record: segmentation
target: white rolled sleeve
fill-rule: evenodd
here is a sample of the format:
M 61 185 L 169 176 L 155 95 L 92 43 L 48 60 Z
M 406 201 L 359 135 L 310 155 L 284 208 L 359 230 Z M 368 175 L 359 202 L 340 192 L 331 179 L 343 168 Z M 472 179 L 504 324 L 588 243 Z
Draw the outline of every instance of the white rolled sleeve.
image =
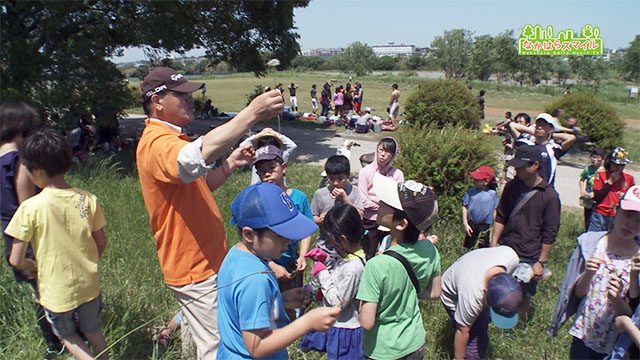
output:
M 201 150 L 202 148 L 203 137 L 199 137 L 198 139 L 185 145 L 180 151 L 177 158 L 178 168 L 178 174 L 181 181 L 186 184 L 192 182 L 198 178 L 207 174 L 208 172 L 216 167 L 216 161 L 210 164 L 206 164 L 203 158 Z

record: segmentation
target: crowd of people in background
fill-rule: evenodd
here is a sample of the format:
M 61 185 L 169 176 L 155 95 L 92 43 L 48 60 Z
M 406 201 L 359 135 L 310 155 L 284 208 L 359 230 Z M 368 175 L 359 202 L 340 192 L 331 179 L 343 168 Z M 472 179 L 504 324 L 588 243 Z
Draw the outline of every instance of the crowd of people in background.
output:
M 419 301 L 441 301 L 455 331 L 452 340 L 455 358 L 484 359 L 490 343 L 488 325 L 509 330 L 531 315 L 531 302 L 541 281 L 552 275 L 547 267 L 560 225 L 561 203 L 555 187 L 557 162 L 576 142 L 575 124 L 564 128 L 553 114 L 540 113 L 532 124 L 528 114 L 506 115 L 498 130 L 505 134 L 505 170 L 498 179 L 492 166 L 467 169 L 472 185 L 461 198 L 461 224 L 466 237 L 459 243 L 466 253 L 445 270 L 441 264 L 437 235 L 430 231 L 438 213 L 437 195 L 430 186 L 408 179 L 393 163 L 401 147 L 392 136 L 378 141 L 372 163 L 359 170 L 357 185 L 350 183 L 350 160 L 342 155 L 329 156 L 324 165 L 327 182 L 311 196 L 294 187 L 296 179 L 287 176 L 287 167 L 296 148 L 295 141 L 267 127 L 228 152 L 258 122 L 283 113 L 283 84 L 258 96 L 232 119 L 192 141 L 181 130 L 193 121 L 192 93 L 203 89 L 204 83 L 191 82 L 169 67 L 152 68 L 141 84 L 146 122 L 136 150 L 139 181 L 164 281 L 181 307 L 170 329 L 181 328 L 183 357 L 207 358 L 287 358 L 287 347 L 300 338 L 300 350 L 326 352 L 328 359 L 422 359 L 426 354 L 424 342 L 428 314 L 421 314 Z M 67 184 L 63 177 L 72 165 L 72 148 L 61 134 L 52 130 L 39 130 L 39 115 L 26 104 L 4 104 L 0 107 L 1 145 L 2 217 L 7 258 L 17 281 L 29 283 L 35 290 L 39 325 L 48 346 L 45 358 L 53 358 L 65 349 L 77 358 L 108 357 L 102 325 L 98 262 L 106 247 L 105 218 L 95 195 Z M 617 334 L 616 329 L 628 332 L 638 346 L 640 247 L 640 188 L 624 168 L 630 161 L 624 148 L 614 147 L 609 153 L 597 148 L 579 180 L 586 227 L 567 266 L 549 334 L 553 336 L 572 315 L 570 358 L 620 358 L 633 342 Z M 319 101 L 315 84 L 310 91 L 312 107 L 326 117 L 333 105 L 334 116 L 349 117 L 355 113 L 367 119 L 372 110 L 362 106 L 364 92 L 361 84 L 337 86 L 332 96 L 329 81 L 323 85 Z M 231 202 L 231 220 L 241 242 L 228 249 L 224 220 L 213 194 L 237 168 L 252 166 L 252 180 Z M 390 128 L 397 129 L 400 90 L 394 83 L 389 103 Z M 292 111 L 297 111 L 297 85 L 288 86 Z M 311 281 L 303 283 L 308 269 Z

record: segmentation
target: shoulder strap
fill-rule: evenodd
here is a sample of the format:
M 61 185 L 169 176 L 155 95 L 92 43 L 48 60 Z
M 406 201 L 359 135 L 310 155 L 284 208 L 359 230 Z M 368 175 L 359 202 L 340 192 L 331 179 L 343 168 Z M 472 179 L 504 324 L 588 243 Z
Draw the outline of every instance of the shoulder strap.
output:
M 420 296 L 420 293 L 418 280 L 411 266 L 406 258 L 400 254 L 392 250 L 387 250 L 382 254 L 388 255 L 398 260 L 402 264 L 406 271 L 408 275 L 416 290 L 418 297 Z
M 525 194 L 514 208 L 509 216 L 509 218 L 511 218 L 519 212 L 538 191 L 539 190 L 534 188 Z

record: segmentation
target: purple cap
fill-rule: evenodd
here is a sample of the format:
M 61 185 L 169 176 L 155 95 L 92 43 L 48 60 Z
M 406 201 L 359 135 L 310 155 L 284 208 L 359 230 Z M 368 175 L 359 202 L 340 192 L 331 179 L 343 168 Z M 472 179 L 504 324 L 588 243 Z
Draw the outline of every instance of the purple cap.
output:
M 230 207 L 232 215 L 231 224 L 242 228 L 249 227 L 253 229 L 268 228 L 284 238 L 291 240 L 301 240 L 314 233 L 319 228 L 314 222 L 298 211 L 289 197 L 283 189 L 274 184 L 261 182 L 243 189 L 232 202 Z
M 254 166 L 258 161 L 268 160 L 272 160 L 278 158 L 283 159 L 283 151 L 277 147 L 273 145 L 268 145 L 259 148 L 256 152 L 256 158 L 253 163 Z
M 518 323 L 518 308 L 523 298 L 522 291 L 519 282 L 512 276 L 506 273 L 501 273 L 492 277 L 489 281 L 487 295 L 487 300 L 490 310 L 491 320 L 496 327 L 503 329 L 511 329 Z

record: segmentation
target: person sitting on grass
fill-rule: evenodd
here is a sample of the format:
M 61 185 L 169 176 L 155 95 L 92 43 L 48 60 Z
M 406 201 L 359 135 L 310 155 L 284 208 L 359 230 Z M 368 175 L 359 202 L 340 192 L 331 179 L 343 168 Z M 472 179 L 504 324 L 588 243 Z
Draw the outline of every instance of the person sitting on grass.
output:
M 376 359 L 423 359 L 425 352 L 424 344 L 425 334 L 424 324 L 419 306 L 419 299 L 437 299 L 441 296 L 440 265 L 440 255 L 431 241 L 418 241 L 419 234 L 426 231 L 432 224 L 436 217 L 438 208 L 435 195 L 431 189 L 424 185 L 411 180 L 399 183 L 378 173 L 374 180 L 374 190 L 380 200 L 377 222 L 390 229 L 392 245 L 384 254 L 373 257 L 366 264 L 356 298 L 361 301 L 359 316 L 360 325 L 365 329 L 363 344 L 365 357 Z
M 64 137 L 56 131 L 49 129 L 36 132 L 25 140 L 21 149 L 21 158 L 34 184 L 44 190 L 21 203 L 5 232 L 14 238 L 13 246 L 9 260 L 12 266 L 33 278 L 37 276 L 40 301 L 54 332 L 63 342 L 69 352 L 77 359 L 90 359 L 100 354 L 99 359 L 108 359 L 108 354 L 104 351 L 107 345 L 101 329 L 101 311 L 102 305 L 99 281 L 98 264 L 107 244 L 104 228 L 106 222 L 101 208 L 94 194 L 71 186 L 64 180 L 64 175 L 72 165 L 72 150 Z M 79 327 L 91 345 L 92 351 L 78 334 L 74 320 L 75 313 L 79 316 Z M 30 243 L 34 247 L 35 261 L 25 256 Z
M 285 184 L 285 176 L 287 169 L 287 164 L 283 159 L 283 152 L 275 146 L 270 145 L 259 148 L 256 152 L 256 158 L 253 164 L 261 181 L 271 183 L 281 187 L 290 198 L 293 204 L 301 214 L 313 220 L 312 211 L 305 193 L 297 189 L 289 187 Z M 280 290 L 284 292 L 291 289 L 302 287 L 303 275 L 308 263 L 304 257 L 310 247 L 311 243 L 311 237 L 310 235 L 300 239 L 292 239 L 288 244 L 288 246 L 282 256 L 269 260 L 269 266 L 274 272 L 280 286 Z
M 317 230 L 317 226 L 309 218 L 298 212 L 291 199 L 281 187 L 270 183 L 259 183 L 246 188 L 231 202 L 232 224 L 236 226 L 241 241 L 230 249 L 221 266 L 219 273 L 219 294 L 218 323 L 221 339 L 217 354 L 218 359 L 246 359 L 255 358 L 288 359 L 286 347 L 311 330 L 326 331 L 333 325 L 340 311 L 340 307 L 320 307 L 310 311 L 296 320 L 290 323 L 285 310 L 303 307 L 308 303 L 308 298 L 300 288 L 281 293 L 275 276 L 267 262 L 279 258 L 292 240 L 300 240 L 308 237 Z

